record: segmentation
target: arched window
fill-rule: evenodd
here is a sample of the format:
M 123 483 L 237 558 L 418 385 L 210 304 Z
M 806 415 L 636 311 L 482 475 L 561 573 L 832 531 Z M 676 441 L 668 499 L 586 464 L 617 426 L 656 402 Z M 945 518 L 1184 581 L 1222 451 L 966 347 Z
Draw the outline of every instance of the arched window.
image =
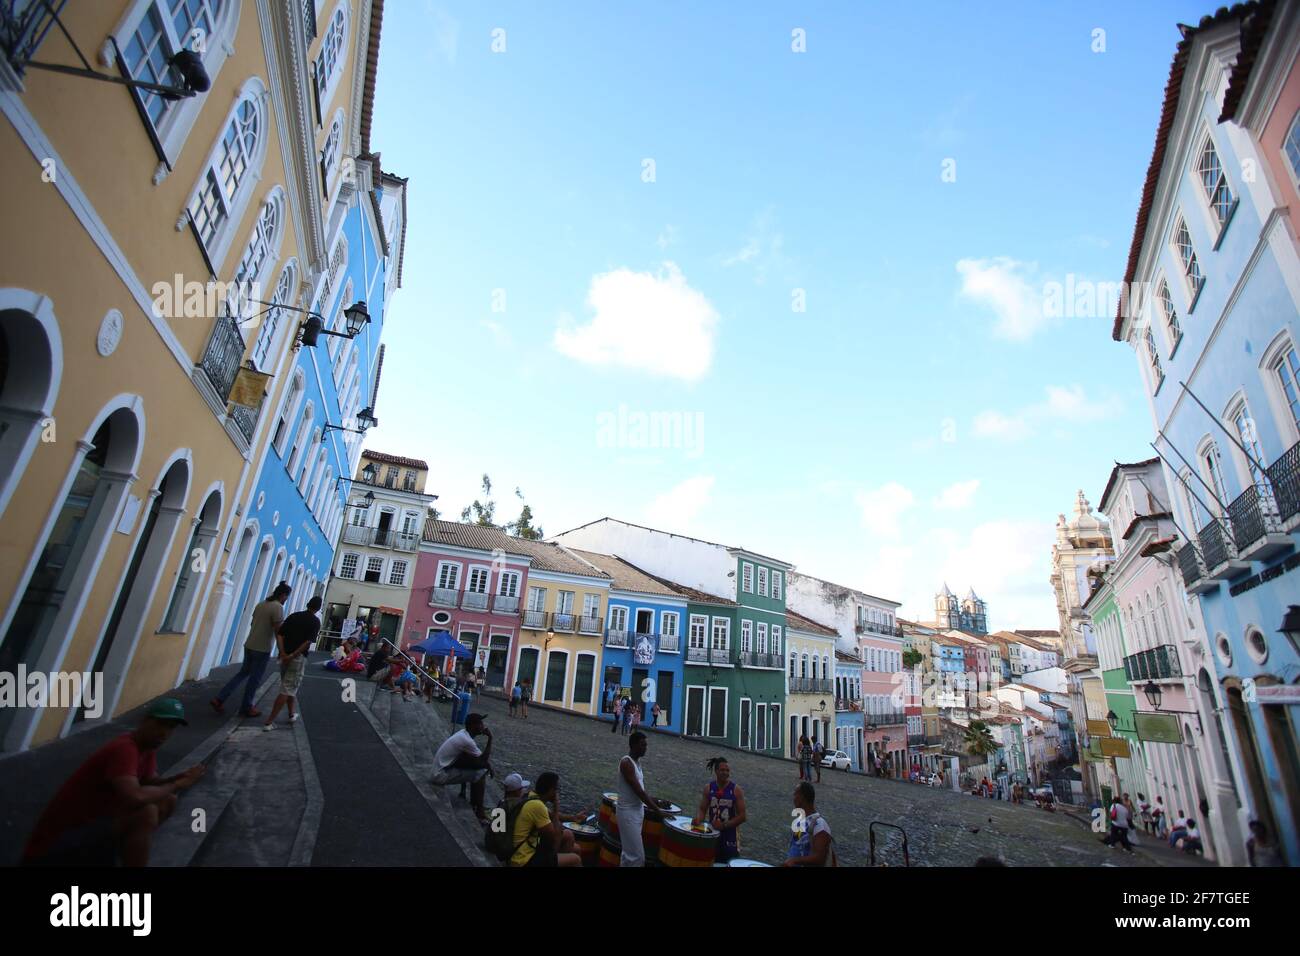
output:
M 319 446 L 321 435 L 321 428 L 316 428 L 312 433 L 311 439 L 305 448 L 303 456 L 304 464 L 298 482 L 299 493 L 305 493 L 313 471 L 311 450 Z M 323 460 L 323 449 L 318 460 Z
M 335 115 L 321 153 L 321 160 L 322 188 L 328 199 L 336 177 L 336 167 L 339 157 L 342 139 L 342 132 L 344 113 L 340 108 Z
M 299 402 L 304 392 L 304 372 L 300 369 L 296 369 L 287 395 L 282 405 L 281 414 L 273 439 L 273 446 L 278 454 L 283 458 L 288 443 L 291 430 L 289 424 L 296 415 Z
M 806 679 L 809 677 L 809 659 L 807 653 L 803 653 L 801 659 L 801 670 L 800 677 Z
M 272 349 L 280 321 L 285 311 L 279 308 L 272 308 L 265 314 L 252 355 L 252 360 L 256 368 L 265 372 L 273 364 Z M 292 306 L 296 297 L 294 293 L 297 274 L 296 261 L 290 260 L 283 269 L 271 301 Z
M 236 317 L 242 325 L 261 313 L 263 308 L 254 300 L 266 298 L 257 287 L 269 269 L 278 249 L 283 217 L 283 190 L 277 186 L 264 202 L 252 235 L 235 273 L 226 304 L 230 314 Z
M 232 223 L 238 221 L 240 208 L 246 199 L 265 153 L 266 143 L 266 117 L 263 102 L 265 90 L 260 80 L 253 78 L 248 82 L 202 172 L 187 208 L 211 261 L 218 270 L 229 243 Z
M 789 677 L 793 679 L 797 676 L 796 669 L 797 671 L 797 660 L 795 652 L 791 652 L 789 656 Z
M 1162 278 L 1157 288 L 1157 296 L 1169 338 L 1169 354 L 1171 359 L 1181 339 L 1182 334 L 1177 312 L 1174 306 L 1167 282 Z
M 315 79 L 318 96 L 318 105 L 322 110 L 330 103 L 342 69 L 343 53 L 347 37 L 348 17 L 348 6 L 346 2 L 340 2 L 331 18 L 330 25 L 322 39 L 320 51 L 315 62 Z
M 1300 184 L 1300 111 L 1298 111 L 1292 122 L 1283 145 L 1283 149 L 1288 161 L 1294 180 Z
M 286 467 L 291 478 L 294 476 L 306 447 L 307 439 L 314 420 L 314 403 L 308 400 L 303 415 L 302 420 L 297 432 L 297 436 L 291 449 Z
M 336 337 L 331 337 L 331 357 L 334 361 L 333 369 L 336 385 L 340 383 L 340 375 L 347 359 L 354 347 L 354 340 Z M 338 332 L 344 331 L 345 319 L 343 313 L 346 307 L 351 304 L 353 291 L 353 283 L 350 277 L 343 288 L 343 294 L 339 297 L 330 326 L 331 330 Z

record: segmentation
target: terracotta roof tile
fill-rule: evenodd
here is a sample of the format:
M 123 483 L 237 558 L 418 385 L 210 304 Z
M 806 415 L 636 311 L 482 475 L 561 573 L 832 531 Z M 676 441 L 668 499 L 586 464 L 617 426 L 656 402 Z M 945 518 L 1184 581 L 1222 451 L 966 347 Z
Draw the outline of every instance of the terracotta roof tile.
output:
M 802 615 L 787 609 L 785 613 L 787 630 L 793 629 L 823 636 L 838 637 L 838 633 L 835 629 L 828 627 Z
M 1234 119 L 1240 101 L 1248 87 L 1252 71 L 1275 12 L 1276 0 L 1261 0 L 1256 10 L 1246 16 L 1243 22 L 1241 34 L 1241 48 L 1231 73 L 1222 111 L 1219 119 L 1220 123 Z
M 363 451 L 362 457 L 381 463 L 391 464 L 424 470 L 429 470 L 426 462 L 422 460 L 393 455 L 368 449 Z
M 610 576 L 612 589 L 649 594 L 657 594 L 681 599 L 683 595 L 640 569 L 615 556 L 596 553 L 570 547 L 567 550 Z

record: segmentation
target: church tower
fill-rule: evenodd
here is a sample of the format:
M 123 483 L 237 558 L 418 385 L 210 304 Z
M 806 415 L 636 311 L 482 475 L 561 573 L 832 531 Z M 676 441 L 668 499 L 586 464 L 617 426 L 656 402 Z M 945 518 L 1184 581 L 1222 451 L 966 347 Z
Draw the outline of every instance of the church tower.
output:
M 987 607 L 985 602 L 977 596 L 972 587 L 962 602 L 961 609 L 962 629 L 977 634 L 988 634 L 987 615 Z
M 941 592 L 936 595 L 935 602 L 935 622 L 938 626 L 948 629 L 957 629 L 961 627 L 961 608 L 955 595 L 944 582 Z

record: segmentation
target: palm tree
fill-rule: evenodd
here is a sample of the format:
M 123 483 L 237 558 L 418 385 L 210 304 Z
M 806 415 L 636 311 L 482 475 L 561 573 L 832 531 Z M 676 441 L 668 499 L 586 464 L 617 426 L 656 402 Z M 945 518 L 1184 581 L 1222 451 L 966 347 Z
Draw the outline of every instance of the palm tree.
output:
M 964 742 L 967 752 L 973 756 L 988 756 L 996 753 L 998 746 L 987 724 L 981 720 L 974 720 L 964 732 Z

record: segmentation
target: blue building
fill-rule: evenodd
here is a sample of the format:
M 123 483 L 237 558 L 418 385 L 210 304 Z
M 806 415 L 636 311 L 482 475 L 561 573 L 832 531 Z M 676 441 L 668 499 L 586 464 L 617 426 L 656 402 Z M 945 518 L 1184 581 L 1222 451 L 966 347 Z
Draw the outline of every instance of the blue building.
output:
M 399 285 L 406 207 L 406 180 L 381 172 L 375 156 L 344 160 L 336 156 L 330 174 L 328 265 L 312 287 L 307 309 L 323 320 L 316 346 L 300 345 L 288 353 L 280 369 L 260 368 L 290 378 L 276 409 L 273 434 L 246 499 L 239 560 L 233 576 L 234 606 L 219 641 L 213 641 L 212 667 L 239 660 L 253 607 L 282 579 L 294 587 L 286 610 L 300 610 L 314 594 L 324 594 L 343 520 L 347 480 L 357 471 L 364 429 L 373 422 L 383 355 L 381 339 L 391 296 Z M 276 343 L 303 333 L 304 313 L 273 308 L 264 314 L 252 361 L 277 354 Z M 300 276 L 291 260 L 272 301 L 295 302 Z
M 644 701 L 642 724 L 650 725 L 652 705 L 657 702 L 661 711 L 658 727 L 677 735 L 682 732 L 684 714 L 683 697 L 683 629 L 686 619 L 687 598 L 635 567 L 615 557 L 569 548 L 570 552 L 610 576 L 607 622 L 600 666 L 600 713 L 612 714 L 615 696 L 629 696 L 634 701 Z
M 1295 732 L 1300 719 L 1300 637 L 1280 632 L 1288 606 L 1300 601 L 1300 296 L 1300 258 L 1295 217 L 1300 160 L 1300 121 L 1295 96 L 1278 98 L 1277 89 L 1296 80 L 1297 13 L 1293 5 L 1273 20 L 1255 15 L 1263 5 L 1248 4 L 1222 10 L 1185 31 L 1172 65 L 1155 150 L 1148 172 L 1113 337 L 1135 348 L 1157 430 L 1155 444 L 1164 467 L 1179 539 L 1173 548 L 1186 593 L 1170 595 L 1172 613 L 1200 613 L 1207 638 L 1195 677 L 1197 718 L 1180 721 L 1183 735 L 1213 757 L 1211 794 L 1198 793 L 1200 811 L 1227 806 L 1212 823 L 1228 844 L 1244 845 L 1250 820 L 1259 819 L 1275 834 L 1291 865 L 1300 865 L 1300 763 Z M 1239 55 L 1246 38 L 1266 55 Z
M 835 653 L 835 694 L 836 714 L 835 721 L 836 749 L 842 750 L 850 756 L 852 770 L 862 771 L 864 721 L 862 691 L 863 664 L 861 660 L 838 650 Z

